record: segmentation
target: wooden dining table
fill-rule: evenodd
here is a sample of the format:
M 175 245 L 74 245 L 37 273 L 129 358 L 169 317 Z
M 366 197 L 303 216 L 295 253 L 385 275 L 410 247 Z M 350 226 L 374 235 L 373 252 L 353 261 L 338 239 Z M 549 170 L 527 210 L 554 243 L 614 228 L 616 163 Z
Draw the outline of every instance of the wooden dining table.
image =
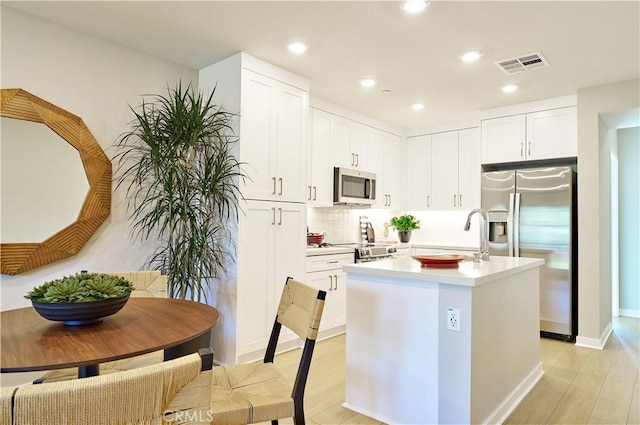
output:
M 122 359 L 165 349 L 165 360 L 186 354 L 192 350 L 188 345 L 197 340 L 208 346 L 210 331 L 219 319 L 219 312 L 211 306 L 196 302 L 164 298 L 131 298 L 121 310 L 97 323 L 77 326 L 70 326 L 44 319 L 31 307 L 0 312 L 0 373 L 50 370 L 71 367 L 79 367 L 79 377 L 97 375 L 99 370 L 99 363 Z

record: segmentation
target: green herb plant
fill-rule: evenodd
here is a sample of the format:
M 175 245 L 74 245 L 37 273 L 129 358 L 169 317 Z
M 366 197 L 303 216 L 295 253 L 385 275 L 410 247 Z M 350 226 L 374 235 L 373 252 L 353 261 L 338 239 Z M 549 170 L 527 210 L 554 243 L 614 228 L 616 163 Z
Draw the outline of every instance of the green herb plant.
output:
M 38 287 L 35 287 L 24 297 L 35 302 L 48 303 L 73 303 L 95 301 L 113 298 L 118 298 L 130 294 L 134 289 L 133 284 L 122 277 L 108 274 L 98 273 L 77 273 L 77 274 L 46 282 Z
M 401 232 L 409 230 L 415 230 L 420 229 L 420 221 L 413 216 L 408 214 L 397 217 L 392 217 L 390 221 L 390 226 L 394 228 L 398 231 Z

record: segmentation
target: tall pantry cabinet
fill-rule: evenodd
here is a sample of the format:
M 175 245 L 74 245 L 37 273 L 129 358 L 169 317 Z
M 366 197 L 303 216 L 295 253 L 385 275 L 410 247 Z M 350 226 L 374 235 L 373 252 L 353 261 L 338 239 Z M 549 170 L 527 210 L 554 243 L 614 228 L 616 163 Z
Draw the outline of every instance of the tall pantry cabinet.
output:
M 221 313 L 220 323 L 214 328 L 213 345 L 216 360 L 222 363 L 235 363 L 255 360 L 263 357 L 286 277 L 304 280 L 306 237 L 306 149 L 308 102 L 308 80 L 243 53 L 240 53 L 201 70 L 199 74 L 199 89 L 206 95 L 215 89 L 214 102 L 230 112 L 238 113 L 235 131 L 239 139 L 237 154 L 248 177 L 240 186 L 244 199 L 237 226 L 236 263 L 231 265 L 228 277 L 214 284 L 212 303 Z M 283 330 L 280 339 L 283 348 L 297 344 L 293 334 Z

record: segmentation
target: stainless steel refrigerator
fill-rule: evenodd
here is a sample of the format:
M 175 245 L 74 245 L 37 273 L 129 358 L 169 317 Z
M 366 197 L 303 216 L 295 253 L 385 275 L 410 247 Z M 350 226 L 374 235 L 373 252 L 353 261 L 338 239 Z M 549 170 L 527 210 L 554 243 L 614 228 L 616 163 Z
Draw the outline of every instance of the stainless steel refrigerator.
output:
M 542 168 L 495 171 L 482 173 L 482 209 L 488 212 L 490 228 L 489 233 L 489 249 L 491 255 L 544 258 L 545 264 L 540 269 L 540 335 L 574 342 L 577 334 L 577 213 L 576 174 L 572 167 L 548 167 Z

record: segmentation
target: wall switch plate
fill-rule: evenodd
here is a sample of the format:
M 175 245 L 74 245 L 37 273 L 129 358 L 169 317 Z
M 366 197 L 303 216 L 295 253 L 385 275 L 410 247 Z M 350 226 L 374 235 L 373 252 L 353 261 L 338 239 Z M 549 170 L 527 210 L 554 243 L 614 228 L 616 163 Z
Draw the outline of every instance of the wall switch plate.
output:
M 449 330 L 456 331 L 460 332 L 460 309 L 448 308 L 447 311 L 447 329 Z

